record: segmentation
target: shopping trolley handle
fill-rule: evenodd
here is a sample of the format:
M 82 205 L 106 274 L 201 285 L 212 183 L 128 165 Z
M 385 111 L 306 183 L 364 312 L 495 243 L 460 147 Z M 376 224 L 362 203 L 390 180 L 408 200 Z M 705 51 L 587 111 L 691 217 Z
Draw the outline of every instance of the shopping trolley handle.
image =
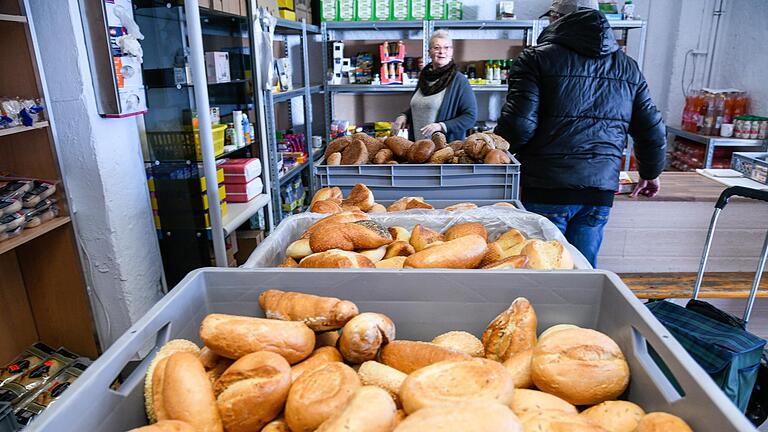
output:
M 721 210 L 725 208 L 732 196 L 738 196 L 768 202 L 768 191 L 749 188 L 741 186 L 734 186 L 726 189 L 721 193 L 715 206 L 716 208 Z

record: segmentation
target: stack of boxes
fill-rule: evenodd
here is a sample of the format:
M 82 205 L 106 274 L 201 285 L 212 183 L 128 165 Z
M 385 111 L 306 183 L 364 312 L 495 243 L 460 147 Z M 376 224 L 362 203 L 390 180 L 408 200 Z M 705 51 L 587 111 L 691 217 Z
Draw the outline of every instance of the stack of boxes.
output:
M 458 20 L 462 19 L 462 11 L 463 5 L 460 0 L 321 0 L 321 10 L 320 17 L 322 21 L 391 21 L 414 20 L 441 20 L 445 19 Z
M 403 84 L 403 74 L 404 70 L 403 66 L 405 59 L 406 50 L 403 41 L 397 42 L 385 42 L 379 46 L 379 53 L 381 61 L 380 80 L 382 85 L 395 84 Z
M 167 181 L 178 182 L 180 189 L 186 188 L 185 183 L 196 177 L 198 173 L 202 173 L 203 169 L 201 164 L 197 164 L 197 170 L 179 169 L 169 172 L 158 173 L 158 170 L 149 163 L 147 166 L 147 179 L 153 213 L 154 221 L 156 229 L 176 229 L 185 227 L 182 221 L 187 219 L 186 215 L 180 214 L 177 221 L 174 220 L 168 221 L 171 226 L 163 226 L 160 215 L 156 189 L 156 181 Z M 205 227 L 210 229 L 210 219 L 207 211 L 209 207 L 208 205 L 207 188 L 205 177 L 201 175 L 198 179 L 200 186 L 200 199 L 199 204 L 191 203 L 192 208 L 202 208 L 204 215 Z M 226 190 L 224 183 L 224 170 L 220 167 L 217 171 L 217 182 L 219 187 L 218 191 L 219 195 L 222 218 L 228 214 Z M 178 204 L 174 202 L 167 203 L 172 206 Z M 161 174 L 161 178 L 155 178 L 156 174 Z M 169 213 L 177 213 L 175 210 Z
M 280 18 L 291 20 L 295 21 L 297 17 L 296 14 L 296 10 L 294 0 L 278 0 L 279 14 Z
M 333 42 L 332 62 L 333 60 L 333 76 L 330 83 L 336 85 L 348 83 L 345 79 L 348 73 L 352 70 L 351 65 L 351 60 L 344 57 L 344 42 Z
M 262 170 L 262 166 L 261 161 L 257 158 L 246 158 L 242 159 L 230 159 L 223 162 L 220 165 L 224 172 L 224 184 L 226 191 L 226 198 L 228 203 L 246 203 L 251 201 L 263 192 L 264 186 L 260 177 Z

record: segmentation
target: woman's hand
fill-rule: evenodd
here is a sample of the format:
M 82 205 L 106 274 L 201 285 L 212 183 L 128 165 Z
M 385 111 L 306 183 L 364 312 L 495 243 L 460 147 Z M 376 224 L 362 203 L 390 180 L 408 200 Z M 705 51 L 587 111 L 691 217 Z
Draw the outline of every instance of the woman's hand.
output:
M 431 139 L 432 135 L 437 132 L 442 132 L 443 130 L 442 125 L 439 123 L 430 123 L 421 129 L 421 133 L 428 139 Z
M 397 135 L 400 130 L 404 128 L 407 124 L 407 117 L 403 115 L 399 115 L 392 124 L 392 129 L 393 135 Z

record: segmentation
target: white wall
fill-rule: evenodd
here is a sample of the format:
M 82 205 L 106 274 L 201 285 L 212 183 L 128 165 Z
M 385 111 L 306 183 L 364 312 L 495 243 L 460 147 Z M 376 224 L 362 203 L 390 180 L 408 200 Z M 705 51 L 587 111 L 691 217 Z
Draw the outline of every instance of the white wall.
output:
M 65 186 L 71 199 L 70 206 L 85 261 L 86 273 L 101 343 L 105 349 L 161 297 L 162 279 L 161 259 L 152 221 L 136 119 L 102 119 L 97 112 L 77 0 L 30 0 L 31 14 L 38 38 L 48 90 L 47 104 L 55 123 L 56 144 L 59 150 Z M 95 302 L 93 292 L 99 297 Z

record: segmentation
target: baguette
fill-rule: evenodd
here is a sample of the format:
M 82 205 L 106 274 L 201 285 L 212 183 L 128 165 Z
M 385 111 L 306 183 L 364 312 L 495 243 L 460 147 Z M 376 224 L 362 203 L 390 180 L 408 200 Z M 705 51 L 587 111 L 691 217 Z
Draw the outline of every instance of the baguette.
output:
M 468 222 L 464 223 L 460 223 L 452 226 L 444 233 L 444 240 L 449 241 L 472 234 L 480 235 L 487 243 L 488 234 L 486 228 L 482 224 L 475 222 Z
M 299 268 L 375 268 L 374 263 L 366 256 L 358 253 L 333 249 L 323 252 L 315 253 L 299 261 Z
M 374 206 L 375 202 L 373 192 L 362 183 L 358 183 L 351 189 L 347 199 L 342 200 L 342 205 L 358 206 L 362 211 L 367 212 Z
M 190 341 L 182 339 L 176 339 L 168 342 L 160 348 L 155 356 L 150 363 L 146 372 L 144 385 L 145 403 L 145 408 L 148 419 L 152 422 L 157 420 L 154 410 L 153 401 L 154 403 L 153 390 L 154 369 L 161 360 L 177 352 L 189 352 L 195 354 L 199 354 L 200 350 L 197 345 Z
M 486 251 L 486 242 L 481 236 L 472 234 L 425 249 L 410 256 L 406 259 L 405 268 L 439 268 L 472 269 L 478 266 L 485 255 Z
M 324 297 L 296 292 L 286 292 L 278 290 L 266 290 L 259 295 L 259 305 L 264 311 L 267 318 L 288 321 L 301 321 L 314 331 L 323 331 L 340 329 L 351 319 L 359 313 L 358 307 L 352 302 L 332 297 Z
M 405 373 L 381 363 L 374 361 L 365 361 L 359 368 L 357 372 L 363 385 L 370 385 L 377 386 L 387 391 L 398 406 L 400 406 L 399 392 L 402 385 L 407 376 Z
M 350 211 L 348 212 L 344 212 L 328 216 L 316 222 L 307 229 L 301 236 L 302 239 L 308 239 L 312 233 L 323 228 L 325 226 L 330 224 L 354 222 L 361 220 L 368 220 L 370 216 L 360 211 Z
M 293 366 L 291 370 L 291 379 L 294 383 L 301 375 L 322 365 L 331 362 L 342 362 L 343 358 L 339 351 L 334 347 L 330 346 L 326 346 L 315 349 L 311 355 L 305 360 Z
M 165 359 L 163 370 L 162 386 L 154 391 L 160 391 L 160 401 L 162 405 L 162 409 L 157 410 L 158 420 L 179 420 L 187 423 L 198 431 L 205 432 L 223 432 L 222 421 L 217 408 L 216 401 L 209 379 L 200 361 L 195 354 L 187 352 L 178 352 Z
M 404 373 L 409 374 L 421 368 L 446 360 L 464 360 L 471 359 L 471 356 L 462 352 L 427 342 L 402 340 L 397 340 L 390 343 L 383 347 L 380 356 L 380 361 L 384 364 L 400 371 Z
M 348 251 L 352 251 L 362 249 L 375 249 L 390 244 L 393 240 L 391 235 L 386 228 L 376 222 L 368 220 L 337 224 L 330 224 L 313 232 L 309 238 L 309 244 L 312 252 L 316 253 L 336 249 Z

